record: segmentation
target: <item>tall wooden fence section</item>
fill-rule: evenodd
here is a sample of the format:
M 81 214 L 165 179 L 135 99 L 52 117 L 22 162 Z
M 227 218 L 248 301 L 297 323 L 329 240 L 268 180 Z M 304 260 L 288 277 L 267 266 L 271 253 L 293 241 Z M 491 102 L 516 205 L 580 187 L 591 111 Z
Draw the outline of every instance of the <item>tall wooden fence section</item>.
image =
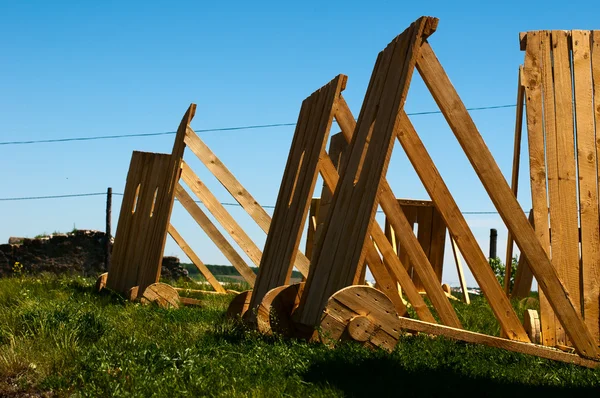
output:
M 533 211 L 532 218 L 537 237 L 551 258 L 552 267 L 561 280 L 576 311 L 582 317 L 596 344 L 600 344 L 600 229 L 598 187 L 598 126 L 600 122 L 600 31 L 577 30 L 567 31 L 552 31 L 542 30 L 521 33 L 521 49 L 525 51 L 525 61 L 520 70 L 520 85 L 525 98 Z M 540 291 L 540 303 L 541 343 L 550 346 L 577 345 L 543 287 Z M 521 296 L 531 288 L 530 268 L 534 265 L 529 260 L 517 275 L 516 296 Z M 520 156 L 520 134 L 515 137 L 515 160 Z M 514 161 L 513 176 L 518 174 L 518 162 Z

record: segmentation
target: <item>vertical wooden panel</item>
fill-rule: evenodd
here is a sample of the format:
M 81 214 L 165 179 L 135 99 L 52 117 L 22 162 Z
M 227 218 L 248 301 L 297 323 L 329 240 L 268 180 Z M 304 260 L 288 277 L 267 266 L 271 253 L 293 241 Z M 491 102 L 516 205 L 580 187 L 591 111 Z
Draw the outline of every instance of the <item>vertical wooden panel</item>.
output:
M 421 48 L 420 57 L 417 63 L 418 70 L 477 174 L 491 199 L 508 228 L 512 230 L 515 240 L 528 259 L 539 285 L 544 291 L 578 353 L 582 356 L 598 357 L 599 353 L 598 346 L 565 288 L 533 230 L 498 166 L 494 160 L 460 98 L 428 43 L 424 42 Z
M 559 276 L 564 282 L 575 308 L 580 312 L 580 296 L 579 237 L 577 206 L 577 178 L 575 156 L 575 142 L 574 137 L 572 80 L 569 45 L 571 34 L 567 31 L 552 31 L 554 84 L 555 94 L 557 165 L 558 163 L 558 186 L 560 202 L 558 209 L 560 213 L 558 224 L 551 218 L 552 235 L 560 224 L 561 231 L 560 245 L 552 243 L 552 254 L 560 249 L 561 255 L 560 263 L 553 263 L 558 271 Z M 551 209 L 556 207 L 554 203 L 550 202 Z
M 586 319 L 587 324 L 598 337 L 598 341 L 600 344 L 600 266 L 596 263 L 595 267 L 589 264 L 583 268 L 584 289 L 585 293 L 584 300 Z M 592 31 L 592 44 L 591 48 L 592 70 L 592 76 L 594 91 L 594 118 L 595 122 L 597 143 L 596 150 L 596 158 L 600 158 L 600 141 L 598 141 L 600 128 L 600 30 Z M 594 317 L 596 320 L 596 329 L 592 325 Z
M 308 278 L 299 308 L 296 312 L 296 320 L 305 325 L 314 326 L 319 324 L 322 311 L 329 297 L 336 291 L 352 283 L 359 264 L 363 262 L 366 256 L 366 244 L 377 207 L 377 192 L 382 178 L 386 173 L 393 146 L 394 132 L 397 114 L 403 107 L 421 41 L 434 31 L 437 24 L 437 19 L 424 17 L 415 22 L 410 28 L 400 35 L 382 52 L 378 58 L 356 127 L 347 166 L 335 191 L 332 209 L 329 213 L 322 242 L 317 249 L 314 258 L 315 266 Z M 364 154 L 365 144 L 370 138 L 368 149 Z M 357 173 L 362 164 L 362 169 L 359 176 Z

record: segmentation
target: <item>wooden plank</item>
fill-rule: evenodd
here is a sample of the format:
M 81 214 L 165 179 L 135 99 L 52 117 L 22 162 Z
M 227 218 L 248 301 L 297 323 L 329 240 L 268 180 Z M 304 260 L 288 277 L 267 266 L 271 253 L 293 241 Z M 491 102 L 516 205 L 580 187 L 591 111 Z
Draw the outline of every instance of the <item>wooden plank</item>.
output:
M 219 159 L 191 128 L 188 128 L 185 136 L 185 143 L 219 181 L 223 186 L 266 234 L 268 234 L 271 222 L 271 218 L 265 210 L 243 186 Z M 298 270 L 308 270 L 310 262 L 308 258 L 298 250 L 295 260 L 295 265 Z
M 398 240 L 397 244 L 398 248 L 398 255 L 401 261 L 404 265 L 412 279 L 414 274 L 414 270 L 407 252 L 403 247 Z M 417 216 L 418 212 L 416 207 L 406 205 L 401 207 L 410 225 L 411 231 L 414 231 L 414 226 L 417 221 Z M 398 238 L 396 233 L 397 240 Z
M 438 281 L 441 286 L 442 283 L 445 245 L 446 241 L 446 226 L 440 213 L 432 206 L 432 229 L 431 244 L 429 256 L 430 262 L 438 278 Z
M 297 251 L 310 205 L 311 196 L 314 190 L 323 159 L 327 159 L 334 172 L 335 168 L 325 151 L 331 126 L 333 121 L 335 104 L 345 87 L 347 79 L 346 75 L 338 75 L 326 85 L 312 94 L 303 104 L 279 192 L 273 216 L 272 224 L 266 241 L 256 285 L 252 294 L 250 308 L 257 308 L 268 291 L 284 284 L 288 281 L 292 270 L 294 256 Z M 308 276 L 308 269 L 303 274 Z
M 430 260 L 430 253 L 432 233 L 432 227 L 433 209 L 428 207 L 422 207 L 417 210 L 417 218 L 418 222 L 417 239 L 426 257 Z M 426 290 L 417 272 L 417 275 L 413 275 L 413 280 L 416 286 L 421 292 Z
M 431 241 L 431 216 L 432 208 L 421 208 L 420 215 L 424 215 L 423 220 L 423 229 L 419 224 L 419 230 L 422 231 L 420 240 L 414 235 L 406 218 L 403 213 L 401 208 L 385 178 L 380 185 L 379 195 L 380 203 L 392 226 L 397 233 L 402 246 L 407 252 L 424 287 L 427 294 L 444 324 L 460 328 L 461 326 L 460 321 L 443 290 L 434 270 L 429 261 L 427 254 L 424 250 L 423 246 Z M 415 286 L 418 291 L 418 284 L 415 282 Z M 417 278 L 413 274 L 413 282 Z
M 470 299 L 468 291 L 468 288 L 464 274 L 462 264 L 460 257 L 460 251 L 456 243 L 455 239 L 450 236 L 450 241 L 453 254 L 457 270 L 457 274 L 459 279 L 459 283 L 463 294 L 463 300 L 466 304 L 470 304 Z
M 252 286 L 254 286 L 256 277 L 252 270 L 239 255 L 227 240 L 205 214 L 180 184 L 177 184 L 175 193 L 178 200 L 224 255 L 231 263 L 245 280 Z
M 596 341 L 600 341 L 599 331 L 599 323 L 600 315 L 599 308 L 600 290 L 596 273 L 600 268 L 600 221 L 599 217 L 597 183 L 598 177 L 594 112 L 592 71 L 591 64 L 590 31 L 572 30 L 573 66 L 577 142 L 579 189 L 579 209 L 581 217 L 581 275 L 582 288 L 581 297 L 585 322 L 592 333 Z M 577 267 L 579 263 L 569 267 Z
M 367 247 L 365 243 L 372 225 L 377 207 L 377 193 L 381 179 L 385 175 L 393 147 L 396 115 L 403 107 L 421 41 L 434 31 L 437 25 L 437 19 L 424 17 L 418 20 L 394 40 L 388 46 L 378 57 L 356 127 L 351 146 L 351 150 L 345 170 L 336 189 L 332 206 L 323 233 L 323 237 L 313 256 L 313 271 L 309 274 L 300 304 L 294 315 L 298 323 L 314 327 L 319 324 L 322 312 L 329 297 L 336 291 L 352 283 L 359 265 L 365 260 Z M 363 152 L 368 141 L 368 151 Z M 362 166 L 361 174 L 356 174 Z
M 511 188 L 515 197 L 518 197 L 518 189 L 521 149 L 524 101 L 525 97 L 525 89 L 523 81 L 523 67 L 520 65 L 518 79 L 517 102 L 513 156 Z M 505 262 L 506 268 L 504 284 L 505 293 L 510 296 L 510 282 L 512 271 L 512 263 L 514 242 L 511 231 L 508 231 L 507 238 L 506 260 Z
M 524 341 L 529 341 L 524 329 L 490 267 L 486 258 L 449 190 L 406 114 L 402 113 L 400 117 L 400 125 L 397 131 L 397 136 L 407 156 L 437 209 L 443 217 L 448 229 L 455 240 L 465 260 L 482 291 L 487 299 L 503 330 L 509 338 Z
M 310 207 L 308 220 L 307 235 L 305 247 L 305 255 L 310 259 L 312 255 L 313 249 L 315 242 L 315 237 L 318 224 L 317 218 L 319 217 L 320 209 L 320 204 L 321 200 L 318 198 L 313 198 Z
M 130 264 L 125 261 L 127 253 L 130 248 L 129 242 L 132 231 L 134 209 L 138 198 L 138 189 L 143 169 L 143 156 L 142 152 L 134 151 L 132 155 L 126 181 L 125 189 L 119 216 L 112 253 L 111 273 L 107 278 L 106 285 L 111 289 L 122 293 L 126 292 L 124 277 L 125 270 Z
M 524 298 L 528 296 L 531 290 L 533 279 L 533 275 L 525 257 L 522 253 L 519 258 L 517 271 L 515 276 L 515 280 L 512 292 L 510 298 Z M 529 221 L 535 229 L 534 224 L 534 214 L 532 209 L 529 214 Z
M 534 355 L 539 357 L 574 364 L 591 368 L 596 368 L 600 366 L 600 362 L 595 360 L 585 359 L 573 354 L 570 354 L 559 350 L 533 344 L 515 341 L 464 330 L 454 328 L 442 325 L 429 323 L 418 320 L 406 318 L 398 318 L 394 322 L 395 329 L 403 330 L 415 333 L 421 333 L 439 335 L 449 338 L 470 343 L 481 344 L 493 347 L 530 355 Z
M 548 187 L 557 183 L 557 176 L 556 163 L 551 161 L 546 169 L 544 139 L 544 130 L 548 138 L 548 148 L 549 154 L 555 153 L 554 98 L 552 83 L 552 71 L 547 68 L 542 72 L 542 62 L 547 65 L 551 58 L 550 50 L 551 46 L 550 33 L 545 31 L 528 33 L 524 70 L 526 98 L 526 111 L 528 138 L 530 173 L 530 183 L 532 196 L 533 216 L 536 235 L 546 253 L 550 255 L 549 215 L 546 179 L 548 174 Z M 542 341 L 544 345 L 552 346 L 556 345 L 556 321 L 553 310 L 543 291 L 539 288 L 540 308 L 540 319 L 542 331 Z M 561 253 L 552 253 L 552 264 L 556 261 Z M 556 189 L 549 189 L 550 197 L 559 191 Z M 542 98 L 542 83 L 548 92 Z
M 182 179 L 190 189 L 202 202 L 219 223 L 229 234 L 239 246 L 248 256 L 253 263 L 259 266 L 261 260 L 262 252 L 214 195 L 210 191 L 187 164 L 188 163 L 182 162 Z
M 163 195 L 168 195 L 171 179 L 178 172 L 173 170 L 174 164 L 172 155 L 155 155 L 151 171 L 145 184 L 143 182 L 140 194 L 143 199 L 140 207 L 139 216 L 140 222 L 139 226 L 142 236 L 138 241 L 136 247 L 138 251 L 136 258 L 139 259 L 137 275 L 137 285 L 141 294 L 147 287 L 158 282 L 160 278 L 164 249 L 159 252 L 151 244 L 161 238 L 163 229 L 161 223 L 171 210 L 172 202 L 164 199 Z M 164 229 L 164 239 L 166 239 L 168 225 Z
M 558 176 L 558 186 L 560 199 L 558 224 L 551 218 L 552 236 L 556 225 L 561 227 L 560 246 L 552 242 L 552 253 L 561 251 L 561 262 L 555 265 L 559 276 L 570 294 L 572 303 L 577 311 L 581 313 L 580 298 L 581 300 L 580 281 L 577 199 L 577 178 L 575 156 L 575 147 L 573 113 L 572 71 L 570 65 L 571 56 L 569 47 L 570 35 L 569 31 L 552 31 L 554 85 L 555 91 L 556 133 Z M 550 203 L 551 209 L 556 206 L 551 202 Z M 559 340 L 559 344 L 565 344 Z
M 169 234 L 188 257 L 196 267 L 206 279 L 209 284 L 214 288 L 216 292 L 222 293 L 226 293 L 226 291 L 210 271 L 191 248 L 175 228 L 170 223 L 168 231 Z
M 600 300 L 600 273 L 600 266 L 593 267 L 589 265 L 583 269 L 584 291 L 584 309 L 586 316 L 586 322 L 591 322 L 590 318 L 598 317 L 597 328 L 591 332 L 600 336 L 600 309 L 593 306 L 593 298 L 596 297 Z M 600 127 L 600 31 L 594 30 L 592 33 L 591 59 L 592 69 L 592 77 L 594 88 L 594 115 L 597 137 L 598 138 Z M 600 142 L 597 142 L 596 153 L 596 158 L 600 157 Z M 600 303 L 596 302 L 600 307 Z
M 527 257 L 540 287 L 545 293 L 578 353 L 585 357 L 598 357 L 599 351 L 596 343 L 556 272 L 516 199 L 484 142 L 468 112 L 428 43 L 424 41 L 417 64 L 417 68 L 428 88 L 458 140 L 483 184 L 491 199 L 507 226 L 511 230 L 520 249 Z
M 180 169 L 180 165 L 185 147 L 184 140 L 185 134 L 195 114 L 196 108 L 196 104 L 190 104 L 189 108 L 183 116 L 177 131 L 168 167 L 164 171 L 164 179 L 159 184 L 160 188 L 154 204 L 154 208 L 153 221 L 154 227 L 148 231 L 147 250 L 145 253 L 145 262 L 139 280 L 139 291 L 142 292 L 151 284 L 159 280 L 160 276 L 162 260 L 167 237 L 167 231 L 173 206 L 175 185 L 179 179 Z

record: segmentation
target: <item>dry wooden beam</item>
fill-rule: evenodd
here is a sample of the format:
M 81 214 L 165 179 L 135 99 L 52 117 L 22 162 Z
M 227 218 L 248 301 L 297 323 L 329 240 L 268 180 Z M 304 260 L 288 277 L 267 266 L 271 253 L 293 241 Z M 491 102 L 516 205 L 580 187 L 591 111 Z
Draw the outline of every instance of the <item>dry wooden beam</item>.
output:
M 250 285 L 254 286 L 256 276 L 252 270 L 239 255 L 236 251 L 190 196 L 180 184 L 177 184 L 175 193 L 178 200 L 219 249 Z
M 185 143 L 219 181 L 232 196 L 251 217 L 264 232 L 268 235 L 271 222 L 271 218 L 267 213 L 218 158 L 202 140 L 197 135 L 191 128 L 188 128 L 185 136 Z M 308 272 L 310 261 L 302 252 L 298 251 L 295 258 L 295 266 L 305 277 Z
M 519 174 L 520 162 L 521 146 L 522 128 L 525 93 L 525 88 L 523 84 L 523 69 L 521 66 L 519 69 L 517 97 L 517 105 L 515 127 L 515 131 L 511 186 L 513 193 L 517 198 L 518 190 Z M 512 271 L 512 263 L 514 242 L 511 231 L 509 229 L 507 237 L 507 248 L 505 264 L 506 268 L 504 284 L 505 293 L 510 296 L 510 282 Z
M 578 353 L 583 357 L 597 358 L 600 354 L 596 342 L 570 298 L 569 293 L 564 287 L 550 261 L 516 199 L 489 151 L 464 105 L 456 92 L 444 70 L 428 43 L 424 41 L 417 63 L 417 68 L 427 86 L 474 168 L 508 228 L 513 232 L 515 240 L 527 258 L 540 287 L 545 293 Z
M 182 162 L 182 179 L 195 195 L 199 198 L 209 211 L 234 240 L 256 266 L 260 266 L 262 252 L 239 225 L 225 208 L 203 183 L 199 178 L 187 164 L 188 163 Z
M 463 270 L 462 263 L 460 259 L 460 252 L 455 240 L 451 235 L 450 239 L 453 255 L 457 270 L 459 281 L 463 295 L 463 300 L 466 304 L 470 304 L 470 299 L 467 285 Z
M 504 349 L 524 354 L 533 355 L 543 358 L 574 364 L 591 368 L 596 368 L 600 365 L 599 361 L 581 358 L 577 355 L 571 354 L 555 349 L 528 343 L 515 341 L 450 327 L 407 318 L 397 318 L 393 327 L 399 330 L 404 330 L 415 333 L 421 333 L 439 335 L 452 339 Z
M 216 292 L 225 293 L 225 290 L 210 271 L 190 247 L 187 243 L 175 228 L 170 224 L 169 227 L 168 232 L 174 240 L 182 250 L 206 279 L 209 284 L 214 288 Z
M 551 70 L 547 68 L 542 72 L 541 65 L 551 63 L 551 56 L 550 51 L 551 45 L 549 32 L 532 32 L 528 36 L 525 63 L 523 70 L 526 95 L 526 113 L 527 121 L 530 173 L 530 182 L 532 197 L 533 216 L 536 235 L 546 253 L 550 254 L 550 227 L 548 219 L 549 211 L 547 201 L 547 177 L 551 188 L 558 181 L 556 162 L 550 162 L 546 168 L 545 154 L 548 150 L 548 157 L 555 159 L 556 153 L 554 102 L 554 95 Z M 552 346 L 556 345 L 556 320 L 552 308 L 545 295 L 543 290 L 539 289 L 540 307 L 540 315 L 542 331 L 542 340 L 544 345 Z M 554 187 L 550 192 L 550 201 L 557 204 L 558 198 L 553 196 L 558 192 Z M 552 259 L 553 263 L 559 259 L 561 253 L 555 253 Z M 545 140 L 544 131 L 549 139 L 545 148 Z M 545 88 L 545 94 L 542 98 L 542 83 Z M 542 37 L 544 45 L 542 48 Z

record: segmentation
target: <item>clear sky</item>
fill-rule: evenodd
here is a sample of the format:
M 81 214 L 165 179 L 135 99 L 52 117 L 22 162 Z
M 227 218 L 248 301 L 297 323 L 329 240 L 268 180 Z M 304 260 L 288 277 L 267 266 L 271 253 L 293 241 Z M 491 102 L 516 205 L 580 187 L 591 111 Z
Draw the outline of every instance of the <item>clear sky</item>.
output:
M 357 116 L 377 54 L 421 14 L 441 18 L 437 31 L 429 40 L 467 107 L 481 107 L 516 103 L 518 65 L 524 61 L 518 42 L 518 32 L 539 29 L 599 29 L 595 2 L 570 8 L 563 2 L 480 1 L 378 2 L 329 1 L 273 2 L 131 1 L 0 1 L 0 142 L 174 131 L 190 102 L 199 105 L 192 127 L 198 129 L 296 122 L 302 100 L 339 73 L 350 76 L 344 96 Z M 111 186 L 117 194 L 123 192 L 132 150 L 170 153 L 174 135 L 154 137 L 25 145 L 0 145 L 0 198 L 100 192 Z M 274 205 L 294 130 L 293 126 L 251 130 L 212 132 L 199 134 L 261 204 Z M 46 232 L 104 228 L 105 197 L 92 197 L 22 201 L 0 201 L 0 241 L 6 242 L 9 236 L 32 236 Z M 494 211 L 493 206 L 441 115 L 425 115 L 411 117 L 462 211 Z M 510 179 L 515 118 L 515 108 L 471 112 L 474 119 L 505 176 Z M 171 220 L 205 263 L 227 264 L 227 261 L 177 203 Z M 398 198 L 428 199 L 426 193 L 398 145 L 387 176 Z M 498 215 L 466 215 L 468 221 L 487 256 L 490 227 L 499 230 L 499 252 L 504 258 L 506 231 Z M 409 113 L 438 110 L 416 72 L 405 108 Z M 222 202 L 233 201 L 188 150 L 186 160 Z M 266 236 L 240 208 L 228 208 L 261 249 Z M 525 210 L 530 208 L 527 160 L 524 155 L 519 200 Z M 443 279 L 455 286 L 458 281 L 449 250 Z M 169 237 L 164 254 L 185 257 Z M 122 197 L 114 196 L 113 222 L 115 226 Z M 469 285 L 475 282 L 468 272 Z

